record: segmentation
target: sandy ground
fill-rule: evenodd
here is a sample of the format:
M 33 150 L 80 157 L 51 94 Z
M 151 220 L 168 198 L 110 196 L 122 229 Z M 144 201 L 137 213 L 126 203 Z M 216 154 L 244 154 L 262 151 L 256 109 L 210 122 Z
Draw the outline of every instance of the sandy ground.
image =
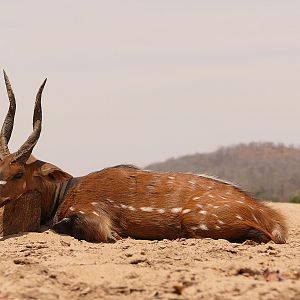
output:
M 273 204 L 286 214 L 290 227 L 290 236 L 287 244 L 279 245 L 270 242 L 266 244 L 258 244 L 248 241 L 242 244 L 229 243 L 225 240 L 204 239 L 200 240 L 191 239 L 152 241 L 126 239 L 113 244 L 95 244 L 76 240 L 68 236 L 62 236 L 49 231 L 10 236 L 0 241 L 1 262 L 0 273 L 0 300 L 9 299 L 252 299 L 300 299 L 300 204 Z

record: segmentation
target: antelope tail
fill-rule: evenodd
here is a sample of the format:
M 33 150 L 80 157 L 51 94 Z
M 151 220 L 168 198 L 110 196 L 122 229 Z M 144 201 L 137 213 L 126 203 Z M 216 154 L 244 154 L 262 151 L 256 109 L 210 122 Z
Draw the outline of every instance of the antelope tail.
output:
M 286 243 L 287 238 L 288 234 L 288 229 L 285 218 L 284 216 L 273 208 L 269 207 L 266 203 L 259 203 L 259 208 L 252 212 L 252 220 L 245 223 L 249 226 L 248 236 L 246 237 L 253 239 L 261 241 L 267 241 L 271 239 L 274 242 L 279 244 Z

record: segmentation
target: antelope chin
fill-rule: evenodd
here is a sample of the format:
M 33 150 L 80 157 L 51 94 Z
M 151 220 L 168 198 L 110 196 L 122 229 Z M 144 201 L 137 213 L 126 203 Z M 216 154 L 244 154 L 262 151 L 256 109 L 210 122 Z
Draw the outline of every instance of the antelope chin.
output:
M 0 208 L 11 202 L 12 199 L 8 197 L 3 199 L 2 200 L 2 201 L 0 205 Z

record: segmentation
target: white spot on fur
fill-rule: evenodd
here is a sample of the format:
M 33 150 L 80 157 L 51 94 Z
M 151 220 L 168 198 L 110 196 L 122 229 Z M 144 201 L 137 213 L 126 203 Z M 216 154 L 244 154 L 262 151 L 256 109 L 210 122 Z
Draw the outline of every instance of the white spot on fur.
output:
M 145 212 L 152 212 L 154 209 L 151 207 L 142 207 L 139 209 Z
M 7 181 L 3 180 L 0 180 L 0 185 L 4 185 L 8 182 Z
M 191 183 L 189 184 L 195 185 L 195 182 L 193 181 L 188 181 L 188 183 Z
M 199 229 L 204 230 L 208 230 L 208 227 L 204 224 L 200 224 L 199 227 Z
M 111 203 L 115 202 L 114 201 L 108 198 L 106 200 Z
M 215 196 L 210 194 L 209 193 L 208 197 L 213 198 L 215 198 Z
M 127 205 L 121 204 L 121 206 L 120 204 L 121 208 L 126 209 L 127 207 Z
M 273 230 L 271 234 L 275 237 L 276 237 L 280 240 L 282 241 L 286 240 L 284 239 L 280 230 L 276 228 L 276 229 Z
M 219 216 L 215 214 L 213 214 L 211 215 L 217 218 Z
M 79 213 L 84 215 L 85 213 L 83 211 L 79 210 Z
M 201 214 L 206 215 L 207 213 L 207 211 L 202 210 L 198 212 Z
M 217 220 L 218 223 L 222 225 L 225 223 L 221 220 Z
M 171 211 L 173 213 L 177 213 L 181 212 L 182 208 L 180 207 L 176 208 L 172 208 Z
M 231 206 L 227 204 L 223 205 L 226 207 L 230 207 Z
M 184 209 L 182 212 L 182 214 L 186 214 L 192 211 L 190 210 L 192 209 Z
M 216 231 L 217 230 L 221 229 L 221 227 L 217 225 L 215 227 Z
M 115 208 L 120 208 L 119 205 L 115 204 L 114 205 Z
M 199 228 L 194 226 L 190 228 L 193 230 L 197 230 Z
M 201 199 L 199 198 L 201 197 L 197 196 L 192 199 L 195 200 Z
M 244 204 L 244 202 L 242 201 L 237 200 L 236 202 L 239 203 Z
M 212 204 L 207 204 L 207 206 L 211 207 L 215 206 Z
M 75 209 L 75 208 L 71 206 L 72 207 L 69 207 L 70 212 L 71 211 L 74 211 Z
M 161 208 L 157 210 L 160 214 L 161 214 L 165 213 L 165 209 Z
M 236 215 L 236 218 L 242 220 L 244 219 L 239 215 Z
M 101 216 L 95 211 L 92 212 L 92 213 L 97 216 Z
M 258 223 L 259 223 L 257 218 L 256 218 L 254 214 L 252 214 L 253 219 Z
M 172 176 L 168 176 L 168 179 L 173 180 L 176 178 Z
M 216 209 L 220 207 L 221 206 L 213 206 L 214 209 Z
M 99 204 L 96 202 L 91 202 L 91 205 L 96 206 Z
M 228 199 L 227 198 L 223 196 L 219 196 L 224 200 Z
M 128 206 L 128 209 L 132 211 L 135 211 L 137 209 L 132 206 Z
M 203 209 L 204 206 L 200 204 L 195 205 L 201 209 Z

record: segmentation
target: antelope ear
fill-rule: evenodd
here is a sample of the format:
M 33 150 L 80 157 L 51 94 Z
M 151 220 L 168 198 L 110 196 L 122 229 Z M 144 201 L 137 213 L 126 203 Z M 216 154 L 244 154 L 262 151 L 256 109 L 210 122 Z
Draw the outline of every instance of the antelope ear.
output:
M 73 178 L 71 175 L 65 172 L 56 166 L 49 163 L 44 163 L 44 164 L 34 171 L 33 176 L 39 176 L 48 177 L 50 180 L 58 182 L 64 181 Z

